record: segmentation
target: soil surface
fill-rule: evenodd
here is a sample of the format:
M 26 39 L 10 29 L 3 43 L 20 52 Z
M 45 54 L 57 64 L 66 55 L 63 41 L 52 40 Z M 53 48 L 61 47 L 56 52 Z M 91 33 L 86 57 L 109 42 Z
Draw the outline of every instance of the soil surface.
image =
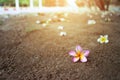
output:
M 54 16 L 50 14 L 39 14 L 38 16 L 33 14 L 23 15 L 9 16 L 4 18 L 2 15 L 0 18 L 0 80 L 120 80 L 120 14 L 118 13 L 109 13 L 105 16 L 108 17 L 112 20 L 110 21 L 105 21 L 105 18 L 101 18 L 101 14 L 99 13 L 93 14 L 95 13 L 90 13 L 91 17 L 87 16 L 87 13 L 83 14 L 81 14 L 69 13 L 68 17 L 65 17 L 65 21 L 62 22 L 57 19 L 52 20 L 47 27 L 43 27 L 42 24 L 36 24 L 36 20 L 46 20 Z M 71 50 L 75 50 L 76 45 L 80 45 L 83 49 L 87 49 L 90 50 L 90 54 L 86 63 L 76 62 L 78 63 L 73 63 L 72 61 L 72 57 L 70 57 L 68 53 Z M 97 42 L 97 40 L 100 36 L 101 35 L 108 35 L 109 43 L 105 44 L 101 44 Z M 96 22 L 96 24 L 88 25 L 87 23 L 89 19 L 94 19 Z M 68 34 L 65 36 L 61 36 L 58 34 L 62 31 L 64 31 Z M 59 25 L 64 26 L 64 30 L 59 30 L 57 29 Z M 59 17 L 63 17 L 64 16 L 58 15 Z

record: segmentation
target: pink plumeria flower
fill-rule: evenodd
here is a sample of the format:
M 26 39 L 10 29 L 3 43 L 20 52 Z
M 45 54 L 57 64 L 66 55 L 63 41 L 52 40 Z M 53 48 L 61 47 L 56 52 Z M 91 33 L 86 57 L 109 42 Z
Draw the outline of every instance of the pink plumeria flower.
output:
M 89 50 L 83 50 L 80 46 L 76 46 L 76 51 L 71 51 L 70 50 L 69 55 L 73 57 L 72 61 L 73 59 L 73 62 L 76 62 L 80 60 L 82 62 L 87 62 L 87 58 L 90 52 Z

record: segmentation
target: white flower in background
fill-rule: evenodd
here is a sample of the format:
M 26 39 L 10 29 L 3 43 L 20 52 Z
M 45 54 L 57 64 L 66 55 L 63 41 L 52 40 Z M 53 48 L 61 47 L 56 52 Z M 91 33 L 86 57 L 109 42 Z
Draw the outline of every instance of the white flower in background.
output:
M 50 18 L 47 20 L 46 21 L 47 24 L 53 20 Z
M 105 18 L 106 23 L 107 22 L 111 22 L 112 20 L 109 18 Z
M 64 18 L 60 18 L 60 21 L 65 21 L 65 19 Z
M 58 16 L 54 15 L 56 16 L 53 16 L 54 19 L 58 18 Z
M 96 21 L 94 20 L 88 20 L 88 24 L 96 24 Z
M 51 22 L 53 20 L 50 18 L 46 21 Z
M 45 27 L 48 25 L 45 23 L 43 23 L 42 26 Z
M 64 13 L 64 17 L 67 17 L 68 15 L 68 13 Z
M 60 32 L 60 36 L 66 36 L 68 34 L 65 32 Z
M 38 20 L 37 19 L 36 24 L 39 24 L 41 22 Z
M 63 30 L 64 26 L 58 26 L 59 31 L 60 30 Z
M 97 39 L 97 42 L 104 43 L 108 43 L 109 42 L 108 37 L 108 35 L 103 35 L 105 36 L 101 35 L 100 34 L 100 38 Z

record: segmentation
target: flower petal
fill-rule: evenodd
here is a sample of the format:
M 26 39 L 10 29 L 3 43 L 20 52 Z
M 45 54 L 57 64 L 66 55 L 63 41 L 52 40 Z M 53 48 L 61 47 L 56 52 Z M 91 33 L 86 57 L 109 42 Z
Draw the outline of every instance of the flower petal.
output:
M 109 41 L 110 40 L 106 40 L 105 43 L 108 43 Z
M 108 38 L 108 35 L 104 35 L 105 38 Z
M 100 38 L 105 37 L 102 35 L 100 35 Z
M 87 58 L 85 56 L 79 61 L 83 62 L 87 62 Z
M 81 46 L 76 46 L 76 52 L 82 51 L 82 50 Z
M 86 58 L 89 54 L 90 52 L 91 51 L 87 50 L 82 51 L 84 52 L 84 56 L 86 56 Z
M 79 57 L 75 57 L 71 60 L 74 62 L 77 62 L 79 59 Z
M 71 56 L 75 56 L 76 54 L 76 52 L 74 51 L 70 51 L 69 54 Z
M 104 44 L 104 42 L 100 40 L 101 45 L 103 42 Z
M 98 37 L 97 42 L 100 42 L 100 38 L 99 39 Z

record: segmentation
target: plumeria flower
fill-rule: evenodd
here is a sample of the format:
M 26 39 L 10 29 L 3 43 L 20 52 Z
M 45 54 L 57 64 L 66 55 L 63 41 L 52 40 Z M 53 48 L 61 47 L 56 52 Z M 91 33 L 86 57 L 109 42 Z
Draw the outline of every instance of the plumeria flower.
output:
M 45 22 L 47 24 L 51 22 L 52 21 L 48 20 Z
M 51 22 L 53 20 L 50 18 L 46 21 Z
M 58 26 L 59 31 L 60 30 L 63 30 L 64 26 Z
M 106 23 L 107 22 L 111 22 L 112 20 L 109 18 L 105 18 Z
M 38 20 L 37 19 L 36 24 L 39 24 L 41 22 Z
M 65 21 L 65 19 L 64 18 L 60 18 L 60 21 Z
M 97 42 L 104 43 L 108 43 L 109 42 L 108 37 L 108 35 L 103 35 L 105 36 L 101 35 L 100 34 L 100 38 L 97 39 Z
M 72 61 L 73 59 L 73 62 L 81 61 L 82 62 L 87 62 L 87 58 L 90 52 L 89 50 L 83 50 L 80 46 L 76 46 L 76 50 L 75 51 L 71 51 L 70 50 L 69 55 L 73 57 Z
M 92 25 L 90 24 L 96 24 L 96 21 L 94 20 L 88 20 L 88 24 Z
M 67 17 L 68 15 L 68 13 L 64 13 L 64 17 Z
M 59 17 L 55 15 L 55 16 L 52 17 L 55 18 L 55 19 Z
M 48 25 L 45 23 L 43 23 L 42 26 L 45 27 Z
M 65 32 L 60 32 L 60 36 L 66 36 L 68 34 Z

